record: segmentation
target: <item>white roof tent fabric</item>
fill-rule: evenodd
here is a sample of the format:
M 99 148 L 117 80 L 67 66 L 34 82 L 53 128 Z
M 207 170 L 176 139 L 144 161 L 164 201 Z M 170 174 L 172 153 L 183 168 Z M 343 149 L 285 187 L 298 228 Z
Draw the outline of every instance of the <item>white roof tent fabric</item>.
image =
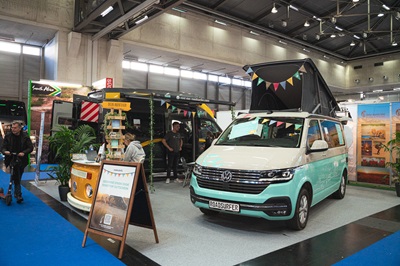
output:
M 244 66 L 243 69 L 252 77 L 252 91 L 250 112 L 259 111 L 305 111 L 310 113 L 336 117 L 335 112 L 340 110 L 340 109 L 329 88 L 314 63 L 311 59 L 304 59 L 300 60 L 293 60 L 265 63 Z

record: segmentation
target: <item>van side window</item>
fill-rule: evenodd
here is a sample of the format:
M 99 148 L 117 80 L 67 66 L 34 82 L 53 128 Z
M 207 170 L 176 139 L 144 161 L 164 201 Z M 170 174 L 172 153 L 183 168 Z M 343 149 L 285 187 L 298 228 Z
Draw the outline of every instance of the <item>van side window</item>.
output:
M 338 147 L 345 145 L 344 141 L 343 134 L 340 123 L 332 121 L 326 120 L 321 122 L 321 126 L 323 130 L 324 139 L 327 141 L 328 145 L 329 148 Z
M 317 120 L 311 120 L 309 124 L 309 126 L 307 138 L 308 147 L 311 147 L 315 140 L 322 140 L 321 133 L 319 126 L 319 124 Z

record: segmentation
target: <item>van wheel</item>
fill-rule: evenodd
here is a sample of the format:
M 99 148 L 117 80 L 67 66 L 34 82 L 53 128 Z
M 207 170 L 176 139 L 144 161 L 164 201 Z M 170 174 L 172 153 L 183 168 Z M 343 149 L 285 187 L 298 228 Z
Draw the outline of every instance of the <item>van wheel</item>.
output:
M 200 211 L 204 214 L 210 216 L 214 216 L 218 214 L 220 212 L 212 210 L 203 208 L 200 208 Z
M 345 173 L 343 173 L 341 179 L 340 185 L 338 189 L 333 195 L 334 198 L 337 199 L 343 199 L 345 195 L 346 189 L 346 183 L 347 179 Z
M 288 223 L 289 227 L 295 230 L 301 230 L 305 228 L 308 220 L 308 216 L 310 207 L 310 198 L 308 190 L 304 188 L 302 188 L 300 192 L 297 200 L 296 205 L 295 213 L 292 219 L 288 221 Z

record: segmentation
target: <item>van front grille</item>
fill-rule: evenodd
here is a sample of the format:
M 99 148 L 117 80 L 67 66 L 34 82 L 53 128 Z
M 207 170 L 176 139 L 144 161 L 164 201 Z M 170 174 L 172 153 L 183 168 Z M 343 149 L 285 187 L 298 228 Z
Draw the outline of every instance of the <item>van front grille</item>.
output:
M 201 174 L 200 176 L 197 176 L 197 180 L 198 184 L 201 188 L 204 188 L 222 191 L 241 193 L 248 194 L 259 194 L 271 183 L 267 181 L 262 181 L 258 180 L 262 177 L 262 172 L 258 171 L 234 170 L 221 169 L 219 168 L 202 167 Z M 224 181 L 222 176 L 225 171 L 229 171 L 232 175 L 231 181 Z

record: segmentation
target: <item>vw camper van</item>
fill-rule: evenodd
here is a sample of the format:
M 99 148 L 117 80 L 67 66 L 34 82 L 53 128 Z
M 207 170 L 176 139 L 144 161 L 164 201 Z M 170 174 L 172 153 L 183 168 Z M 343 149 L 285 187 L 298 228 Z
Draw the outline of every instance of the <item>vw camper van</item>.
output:
M 252 104 L 249 113 L 238 116 L 210 147 L 197 159 L 193 171 L 190 186 L 190 200 L 203 214 L 210 215 L 226 212 L 240 215 L 264 218 L 270 220 L 286 220 L 291 228 L 300 230 L 306 227 L 311 207 L 331 195 L 341 200 L 345 195 L 347 178 L 347 163 L 348 159 L 342 122 L 335 114 L 339 109 L 327 86 L 312 61 L 308 59 L 250 66 L 244 69 L 253 76 L 253 87 Z M 298 79 L 282 89 L 280 83 L 294 77 Z M 258 78 L 271 85 L 265 89 L 267 85 L 260 82 Z

